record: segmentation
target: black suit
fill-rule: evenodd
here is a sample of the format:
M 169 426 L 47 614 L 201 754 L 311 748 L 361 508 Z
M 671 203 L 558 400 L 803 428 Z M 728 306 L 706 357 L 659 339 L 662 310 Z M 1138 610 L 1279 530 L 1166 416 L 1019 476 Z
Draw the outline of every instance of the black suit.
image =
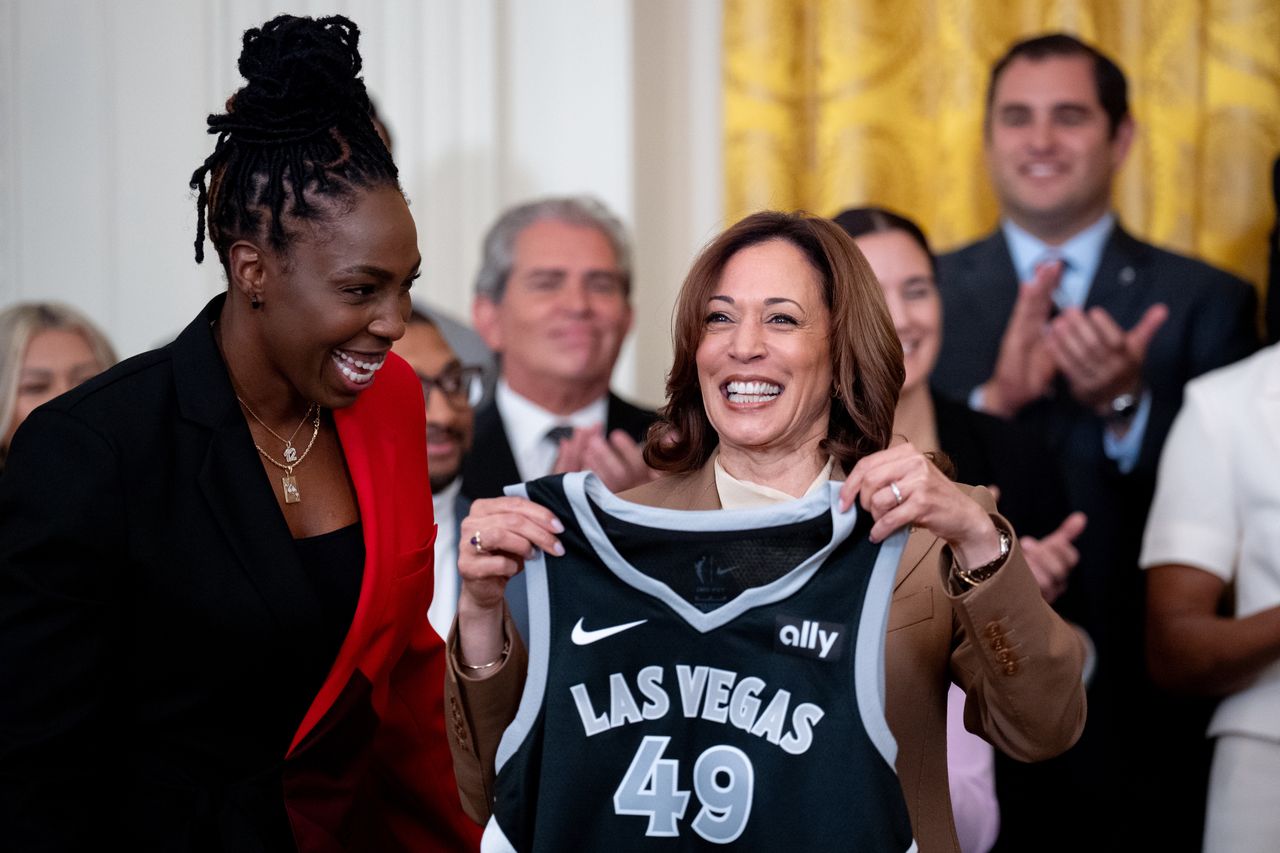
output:
M 522 481 L 502 419 L 494 401 L 476 413 L 473 446 L 463 463 L 461 497 L 468 509 L 472 500 L 501 496 L 506 486 Z M 619 428 L 642 444 L 649 427 L 656 418 L 655 413 L 632 405 L 611 392 L 608 396 L 605 426 L 607 433 Z M 524 576 L 520 573 L 507 584 L 508 605 L 516 624 L 523 636 L 528 636 L 527 602 Z M 459 530 L 459 547 L 466 547 L 471 533 Z
M 1108 822 L 1131 828 L 1150 849 L 1198 849 L 1208 751 L 1203 736 L 1208 713 L 1204 703 L 1176 699 L 1153 689 L 1146 677 L 1143 633 L 1145 589 L 1136 563 L 1160 452 L 1189 379 L 1251 353 L 1256 347 L 1256 292 L 1246 283 L 1208 265 L 1157 248 L 1133 238 L 1117 225 L 1106 245 L 1085 305 L 1104 308 L 1122 328 L 1131 329 L 1151 305 L 1164 303 L 1169 317 L 1151 342 L 1142 376 L 1153 401 L 1136 468 L 1127 476 L 1104 454 L 1104 420 L 1072 399 L 1064 381 L 1058 381 L 1051 396 L 1024 409 L 1016 420 L 1040 432 L 1059 459 L 1071 506 L 1089 514 L 1089 526 L 1077 542 L 1082 558 L 1057 606 L 1063 615 L 1085 627 L 1097 647 L 1098 662 L 1089 697 L 1089 721 L 1079 744 L 1063 757 L 1033 768 L 1002 763 L 999 774 L 1004 808 L 1002 846 L 1013 851 L 1044 842 L 1046 826 L 1055 826 L 1064 848 L 1087 840 L 1070 835 Z M 1020 286 L 1002 231 L 939 259 L 938 270 L 946 330 L 933 382 L 940 391 L 960 401 L 990 376 Z M 1062 824 L 1064 801 L 1091 819 Z
M 462 466 L 462 494 L 471 500 L 501 496 L 506 486 L 522 481 L 501 416 L 495 403 L 491 402 L 476 413 L 473 446 Z M 646 432 L 657 416 L 654 412 L 634 406 L 610 392 L 608 399 L 605 428 L 608 432 L 620 428 L 638 442 L 643 442 Z

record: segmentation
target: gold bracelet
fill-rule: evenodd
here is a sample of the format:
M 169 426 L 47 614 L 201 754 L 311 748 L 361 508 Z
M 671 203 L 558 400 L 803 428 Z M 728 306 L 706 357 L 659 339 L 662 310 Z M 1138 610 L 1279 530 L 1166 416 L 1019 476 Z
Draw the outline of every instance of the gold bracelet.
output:
M 460 666 L 467 670 L 472 672 L 488 670 L 502 663 L 507 657 L 510 650 L 510 639 L 504 637 L 504 644 L 499 656 L 493 660 L 483 664 L 475 665 L 465 663 L 459 659 L 458 662 Z

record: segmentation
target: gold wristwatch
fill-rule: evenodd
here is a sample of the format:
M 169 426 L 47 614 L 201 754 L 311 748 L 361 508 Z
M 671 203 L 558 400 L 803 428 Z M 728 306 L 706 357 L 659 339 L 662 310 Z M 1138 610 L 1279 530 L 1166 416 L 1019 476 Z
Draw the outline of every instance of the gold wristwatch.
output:
M 981 566 L 970 569 L 962 569 L 956 562 L 953 567 L 953 574 L 966 589 L 971 589 L 990 578 L 1003 564 L 1011 551 L 1012 539 L 1010 534 L 997 526 L 1000 543 L 1000 553 L 995 559 Z

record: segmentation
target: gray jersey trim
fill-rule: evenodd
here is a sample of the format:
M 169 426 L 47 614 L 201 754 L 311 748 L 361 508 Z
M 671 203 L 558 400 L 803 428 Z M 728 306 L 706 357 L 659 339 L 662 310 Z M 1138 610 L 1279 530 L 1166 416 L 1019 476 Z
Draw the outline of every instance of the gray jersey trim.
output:
M 496 817 L 491 815 L 485 827 L 480 844 L 480 853 L 516 853 L 515 849 L 497 821 Z
M 883 541 L 872 571 L 864 601 L 856 642 L 854 683 L 862 722 L 872 742 L 891 768 L 896 768 L 897 743 L 887 723 L 885 704 L 885 655 L 887 622 L 897 568 L 909 534 L 907 529 L 900 529 Z
M 751 609 L 776 602 L 795 594 L 820 567 L 829 555 L 853 531 L 859 510 L 856 505 L 847 512 L 838 512 L 839 481 L 799 499 L 766 507 L 740 510 L 678 510 L 650 507 L 616 498 L 591 471 L 564 475 L 563 486 L 578 522 L 600 559 L 624 583 L 664 603 L 696 630 L 703 633 L 719 628 Z M 659 530 L 715 531 L 736 531 L 769 528 L 809 520 L 825 513 L 831 515 L 832 535 L 828 543 L 786 574 L 771 583 L 745 591 L 726 604 L 708 613 L 699 610 L 665 584 L 639 571 L 624 559 L 604 532 L 590 506 L 592 501 L 609 515 L 630 523 Z
M 549 596 L 545 555 L 541 550 L 537 550 L 534 557 L 525 561 L 526 589 L 528 600 L 529 630 L 528 647 L 528 671 L 525 685 L 516 715 L 502 736 L 496 755 L 496 772 L 500 771 L 532 730 L 542 706 L 547 684 L 550 653 Z M 528 498 L 528 493 L 524 483 L 507 487 L 506 493 L 512 496 Z

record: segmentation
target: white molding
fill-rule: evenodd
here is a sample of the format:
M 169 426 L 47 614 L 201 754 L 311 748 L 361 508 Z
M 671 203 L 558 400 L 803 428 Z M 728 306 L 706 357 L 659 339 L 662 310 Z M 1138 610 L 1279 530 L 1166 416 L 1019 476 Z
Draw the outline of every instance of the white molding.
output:
M 0 0 L 0 307 L 19 299 L 19 273 L 20 269 L 19 246 L 16 236 L 19 228 L 21 199 L 16 178 L 19 161 L 14 127 L 18 124 L 19 108 L 17 78 L 16 33 L 18 26 L 18 6 L 16 0 Z

